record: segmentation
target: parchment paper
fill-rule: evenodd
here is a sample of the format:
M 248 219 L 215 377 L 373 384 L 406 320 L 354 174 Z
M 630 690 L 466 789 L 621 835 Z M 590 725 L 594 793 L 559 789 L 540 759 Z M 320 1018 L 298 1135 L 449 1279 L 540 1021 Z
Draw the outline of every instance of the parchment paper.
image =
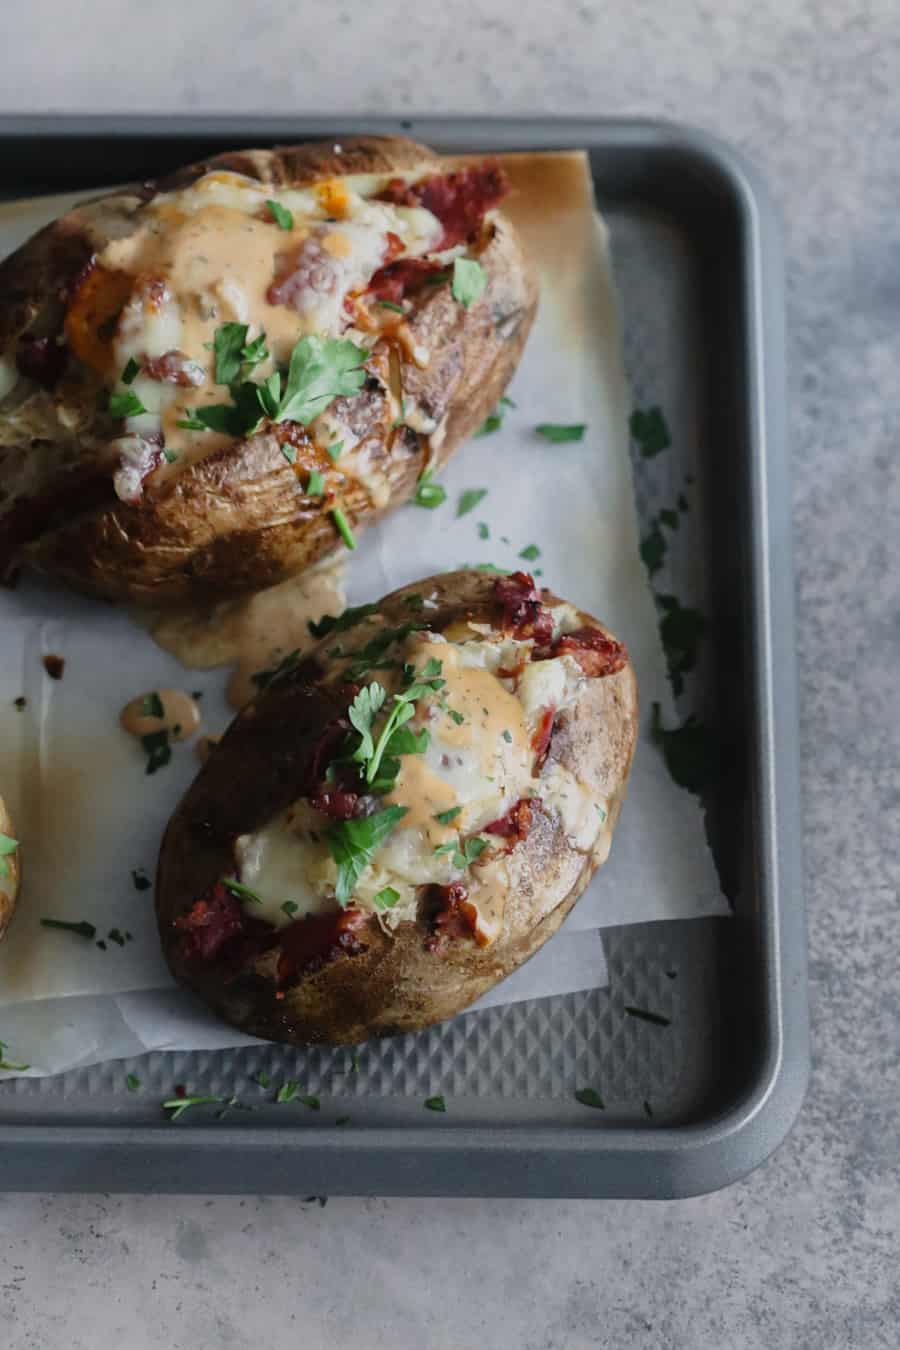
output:
M 119 709 L 134 694 L 165 685 L 203 691 L 204 731 L 219 732 L 228 722 L 224 672 L 187 673 L 126 615 L 25 578 L 17 591 L 0 593 L 0 789 L 13 813 L 25 871 L 22 899 L 0 957 L 0 1033 L 12 1056 L 45 1073 L 158 1048 L 218 1048 L 248 1040 L 213 1021 L 189 996 L 173 989 L 158 949 L 150 891 L 134 888 L 133 868 L 152 878 L 161 828 L 198 767 L 190 746 L 175 746 L 171 765 L 148 778 L 141 749 L 117 726 Z M 653 602 L 639 555 L 627 437 L 628 403 L 605 229 L 596 217 L 585 159 L 577 154 L 503 157 L 517 189 L 510 208 L 538 265 L 542 295 L 540 316 L 510 393 L 515 401 L 499 432 L 464 446 L 441 477 L 449 498 L 436 512 L 405 506 L 360 543 L 347 575 L 350 602 L 359 603 L 423 575 L 468 563 L 532 568 L 556 591 L 602 618 L 630 646 L 645 711 L 657 700 L 668 715 L 671 703 Z M 609 859 L 556 938 L 525 967 L 479 1002 L 479 1007 L 604 985 L 607 977 L 599 930 L 612 924 L 728 913 L 707 848 L 698 803 L 674 785 L 644 732 L 636 756 L 629 796 Z M 0 206 L 0 251 L 6 252 L 74 198 Z M 101 950 L 92 942 L 39 926 L 47 916 L 95 923 L 100 940 L 114 927 L 132 937 Z M 584 442 L 553 445 L 533 433 L 538 422 L 587 423 Z M 471 487 L 489 491 L 475 511 L 457 518 L 458 495 Z M 66 658 L 64 679 L 50 681 L 40 659 L 48 652 Z M 517 555 L 532 543 L 542 550 L 539 559 L 524 563 Z M 24 712 L 12 707 L 19 694 L 28 700 Z

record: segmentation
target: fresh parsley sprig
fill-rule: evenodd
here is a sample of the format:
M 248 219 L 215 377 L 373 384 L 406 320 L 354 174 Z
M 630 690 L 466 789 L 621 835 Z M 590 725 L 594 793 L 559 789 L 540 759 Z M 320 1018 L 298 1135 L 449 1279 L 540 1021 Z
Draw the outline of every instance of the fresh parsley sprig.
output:
M 335 893 L 337 899 L 342 908 L 347 906 L 359 879 L 380 845 L 384 842 L 407 812 L 405 806 L 393 805 L 370 816 L 338 822 L 329 827 L 326 836 L 332 856 L 337 866 Z

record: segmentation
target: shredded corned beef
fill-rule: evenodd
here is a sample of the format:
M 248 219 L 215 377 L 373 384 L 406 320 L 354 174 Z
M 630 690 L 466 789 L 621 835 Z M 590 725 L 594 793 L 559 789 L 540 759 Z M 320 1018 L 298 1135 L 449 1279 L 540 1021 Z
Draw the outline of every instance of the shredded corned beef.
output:
M 532 799 L 522 798 L 503 816 L 484 827 L 482 832 L 494 835 L 517 843 L 526 839 L 531 829 L 533 810 Z
M 573 657 L 588 677 L 603 677 L 615 674 L 624 668 L 628 660 L 627 649 L 619 641 L 592 627 L 584 627 L 563 635 L 553 644 L 551 655 L 555 657 L 567 654 Z
M 53 388 L 62 374 L 67 358 L 67 347 L 50 337 L 36 337 L 30 334 L 22 334 L 16 353 L 16 366 L 20 373 L 33 380 L 48 390 Z
M 420 206 L 430 211 L 442 224 L 444 232 L 434 251 L 442 251 L 472 239 L 476 236 L 486 212 L 499 204 L 511 188 L 503 169 L 495 162 L 469 167 L 453 173 L 430 176 L 408 185 L 400 178 L 391 180 L 380 195 L 380 199 L 399 205 Z
M 428 898 L 431 908 L 431 920 L 434 932 L 425 943 L 426 950 L 437 955 L 445 951 L 449 941 L 467 937 L 474 938 L 478 916 L 476 907 L 468 901 L 468 890 L 460 882 L 444 886 L 435 885 L 429 888 Z
M 181 387 L 196 387 L 204 383 L 205 375 L 203 369 L 179 350 L 171 350 L 158 357 L 144 357 L 142 363 L 142 371 L 148 378 L 161 382 L 171 383 Z
M 552 616 L 542 603 L 541 594 L 530 574 L 523 572 L 515 572 L 507 576 L 498 578 L 494 585 L 494 595 L 501 608 L 503 627 L 519 639 L 532 638 L 537 645 L 547 644 L 552 638 Z
M 212 889 L 208 897 L 197 900 L 189 911 L 174 921 L 174 927 L 184 934 L 181 950 L 185 959 L 212 961 L 221 955 L 224 948 L 236 938 L 243 937 L 246 931 L 246 916 L 237 898 L 228 891 L 220 881 Z
M 311 973 L 343 955 L 352 956 L 360 954 L 366 948 L 357 935 L 369 919 L 360 909 L 349 907 L 337 913 L 307 916 L 279 931 L 280 954 L 278 964 L 278 983 L 283 986 L 294 980 L 302 973 Z
M 375 299 L 398 303 L 407 296 L 417 294 L 429 285 L 428 279 L 447 270 L 442 263 L 418 258 L 398 260 L 380 268 L 373 276 L 366 293 L 374 295 Z

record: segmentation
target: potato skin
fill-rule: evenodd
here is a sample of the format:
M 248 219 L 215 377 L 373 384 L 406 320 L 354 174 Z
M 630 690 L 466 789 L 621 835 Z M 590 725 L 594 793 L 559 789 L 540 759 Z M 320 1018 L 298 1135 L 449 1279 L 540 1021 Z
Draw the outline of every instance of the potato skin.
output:
M 500 935 L 485 948 L 468 939 L 453 940 L 441 956 L 425 948 L 432 928 L 424 918 L 400 923 L 392 935 L 384 934 L 373 916 L 360 935 L 366 950 L 307 973 L 277 996 L 272 952 L 252 961 L 237 972 L 184 958 L 175 921 L 232 868 L 234 836 L 254 830 L 295 799 L 306 753 L 320 728 L 346 706 L 321 680 L 328 664 L 326 649 L 335 639 L 327 637 L 314 646 L 291 677 L 265 691 L 237 717 L 177 809 L 163 839 L 157 875 L 156 908 L 163 950 L 175 979 L 197 991 L 224 1021 L 260 1038 L 297 1044 L 354 1044 L 370 1038 L 415 1031 L 456 1014 L 529 958 L 557 930 L 606 854 L 577 852 L 555 818 L 536 810 L 531 832 L 507 857 L 511 883 Z M 631 663 L 616 674 L 584 681 L 577 704 L 559 721 L 549 751 L 610 802 L 607 836 L 612 832 L 624 799 L 638 725 L 637 687 Z M 493 578 L 473 570 L 429 578 L 390 594 L 378 607 L 388 626 L 410 621 L 405 597 L 417 591 L 435 599 L 436 608 L 415 614 L 438 633 L 460 621 L 497 622 Z M 607 632 L 596 619 L 581 613 L 583 624 Z M 558 598 L 544 591 L 546 603 L 559 603 Z
M 4 880 L 5 889 L 0 887 L 0 941 L 4 937 L 15 910 L 21 878 L 20 849 L 4 858 L 10 872 Z M 0 796 L 0 833 L 14 838 L 13 825 L 4 801 Z
M 72 416 L 59 420 L 58 399 L 42 393 L 35 401 L 35 418 L 44 423 L 42 439 L 58 448 L 56 466 L 68 476 L 55 486 L 63 502 L 59 520 L 25 550 L 32 563 L 82 591 L 115 602 L 169 607 L 210 600 L 275 584 L 338 548 L 340 542 L 323 497 L 309 498 L 281 451 L 284 426 L 222 448 L 155 486 L 150 476 L 138 503 L 121 502 L 113 496 L 111 481 L 99 510 L 95 494 L 86 510 L 67 518 L 66 504 L 90 465 L 79 464 L 80 436 L 71 429 Z M 365 404 L 364 448 L 387 473 L 388 507 L 376 504 L 369 489 L 357 478 L 342 483 L 334 464 L 310 443 L 301 444 L 298 465 L 321 470 L 354 529 L 369 525 L 410 497 L 425 466 L 438 469 L 493 409 L 518 364 L 536 309 L 536 286 L 513 229 L 501 214 L 479 257 L 488 278 L 484 294 L 467 310 L 454 301 L 446 284 L 426 297 L 408 323 L 415 340 L 431 357 L 425 369 L 403 361 L 404 388 L 435 421 L 447 416 L 443 439 L 393 427 L 388 399 L 372 397 Z M 443 163 L 427 148 L 400 137 L 346 139 L 337 154 L 333 142 L 227 153 L 182 169 L 162 179 L 86 203 L 47 227 L 0 265 L 0 349 L 7 350 L 26 327 L 43 331 L 54 322 L 54 307 L 88 261 L 112 237 L 129 231 L 136 212 L 157 193 L 183 188 L 210 170 L 231 170 L 273 187 L 296 186 L 353 173 L 397 173 L 424 168 L 439 173 Z M 4 447 L 0 444 L 0 490 L 4 479 Z M 0 513 L 0 556 L 3 552 L 3 521 Z

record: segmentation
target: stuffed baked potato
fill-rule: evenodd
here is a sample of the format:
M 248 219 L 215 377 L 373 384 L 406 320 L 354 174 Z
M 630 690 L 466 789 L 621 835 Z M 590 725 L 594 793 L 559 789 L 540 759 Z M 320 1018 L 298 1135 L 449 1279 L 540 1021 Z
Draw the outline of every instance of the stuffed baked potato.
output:
M 23 556 L 75 587 L 113 601 L 164 606 L 215 599 L 275 584 L 353 538 L 352 530 L 410 498 L 424 469 L 436 470 L 489 413 L 513 372 L 534 316 L 536 290 L 512 228 L 496 208 L 508 187 L 493 163 L 451 171 L 427 149 L 403 138 L 359 138 L 343 142 L 228 153 L 80 205 L 47 227 L 0 264 L 0 575 Z
M 638 723 L 636 682 L 625 648 L 594 619 L 537 587 L 527 574 L 496 578 L 474 570 L 427 579 L 333 621 L 314 647 L 266 674 L 266 688 L 235 720 L 177 809 L 162 842 L 155 901 L 164 953 L 177 980 L 195 989 L 228 1022 L 259 1037 L 296 1043 L 345 1043 L 416 1030 L 457 1013 L 532 955 L 557 929 L 606 855 L 624 796 Z
M 2 797 L 0 797 L 0 940 L 4 936 L 13 915 L 17 901 L 20 882 L 20 872 L 19 853 L 11 819 Z

